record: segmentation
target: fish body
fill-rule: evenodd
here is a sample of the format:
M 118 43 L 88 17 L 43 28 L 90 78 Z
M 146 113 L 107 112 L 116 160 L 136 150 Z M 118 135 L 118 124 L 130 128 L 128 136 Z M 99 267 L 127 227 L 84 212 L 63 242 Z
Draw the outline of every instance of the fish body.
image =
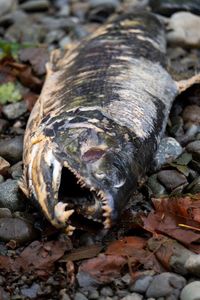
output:
M 103 26 L 76 47 L 67 52 L 60 60 L 50 66 L 42 92 L 30 116 L 25 134 L 24 147 L 24 175 L 20 185 L 27 196 L 36 200 L 51 223 L 58 227 L 67 227 L 69 231 L 73 228 L 70 224 L 71 214 L 81 214 L 85 217 L 102 222 L 108 228 L 118 217 L 126 205 L 131 195 L 136 188 L 138 180 L 148 169 L 165 128 L 172 103 L 178 93 L 177 85 L 165 69 L 166 59 L 166 46 L 165 33 L 162 25 L 155 15 L 148 13 L 131 13 L 119 17 L 114 21 Z

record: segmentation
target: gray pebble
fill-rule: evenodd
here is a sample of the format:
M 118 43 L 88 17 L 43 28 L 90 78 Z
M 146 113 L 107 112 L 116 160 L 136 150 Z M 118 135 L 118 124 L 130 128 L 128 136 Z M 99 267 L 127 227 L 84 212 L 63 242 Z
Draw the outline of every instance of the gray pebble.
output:
M 79 292 L 77 292 L 74 296 L 74 300 L 88 300 L 88 298 L 86 296 Z
M 27 106 L 25 101 L 21 101 L 19 102 L 6 105 L 4 105 L 2 110 L 4 114 L 9 120 L 13 120 L 16 119 L 22 115 L 27 111 Z
M 148 178 L 147 185 L 150 190 L 149 192 L 152 196 L 152 194 L 158 196 L 163 195 L 167 193 L 165 187 L 162 185 L 161 184 L 157 179 L 157 174 L 154 174 L 152 175 Z
M 155 168 L 158 169 L 163 165 L 171 162 L 177 158 L 182 152 L 183 150 L 181 146 L 175 139 L 171 137 L 166 137 L 168 138 L 163 138 L 160 143 L 154 159 Z
M 70 300 L 70 298 L 68 294 L 67 295 L 67 290 L 65 289 L 61 289 L 63 290 L 60 290 L 59 294 L 60 298 L 58 299 L 63 300 Z
M 28 12 L 35 11 L 40 11 L 47 10 L 50 6 L 50 2 L 47 0 L 30 0 L 25 2 L 20 5 L 20 8 Z
M 7 173 L 8 170 L 10 166 L 9 162 L 8 162 L 3 158 L 0 156 L 0 174 L 3 175 L 6 173 Z
M 23 147 L 23 136 L 17 136 L 11 139 L 1 140 L 0 143 L 0 156 L 7 160 L 12 164 L 21 161 L 22 157 Z
M 88 295 L 88 299 L 92 299 L 90 300 L 95 299 L 99 299 L 99 294 L 98 290 L 95 290 L 93 289 L 89 291 Z
M 143 298 L 143 296 L 137 293 L 132 293 L 122 298 L 121 300 L 142 300 Z
M 17 4 L 17 0 L 0 0 L 0 16 L 2 16 L 7 13 L 8 13 L 14 9 L 16 8 Z
M 135 292 L 141 293 L 145 293 L 151 282 L 152 282 L 153 278 L 152 276 L 145 276 L 143 277 L 142 277 L 136 280 L 132 286 L 130 287 L 130 291 Z
M 158 275 L 154 276 L 153 280 L 147 290 L 146 295 L 148 297 L 156 297 L 154 298 L 162 297 L 166 297 L 174 294 L 174 290 L 178 289 L 180 290 L 185 286 L 186 282 L 185 278 L 181 276 L 174 273 L 166 272 L 165 272 Z
M 161 14 L 169 16 L 174 13 L 178 11 L 189 11 L 193 12 L 197 14 L 200 14 L 200 2 L 197 0 L 198 1 L 184 0 L 185 1 L 181 0 L 150 0 L 150 6 L 152 7 L 153 11 Z
M 120 2 L 117 0 L 90 0 L 89 3 L 89 4 L 91 8 L 95 8 L 99 6 L 106 6 L 113 7 L 115 9 L 119 6 Z
M 200 300 L 200 281 L 196 281 L 192 282 L 186 285 L 181 292 L 180 296 L 180 300 Z
M 191 193 L 193 194 L 200 193 L 200 177 L 195 178 L 188 186 L 187 185 L 186 191 Z
M 103 287 L 100 292 L 101 295 L 106 297 L 107 296 L 111 296 L 112 298 L 113 294 L 113 290 L 109 287 Z
M 45 42 L 48 44 L 55 43 L 57 42 L 64 37 L 65 33 L 65 31 L 61 29 L 56 29 L 58 30 L 53 30 L 48 32 L 45 38 Z
M 161 170 L 157 175 L 159 180 L 167 189 L 171 191 L 172 190 L 182 185 L 187 183 L 187 180 L 185 176 L 179 172 L 175 170 Z
M 19 244 L 23 244 L 29 241 L 32 241 L 36 236 L 36 232 L 32 225 L 27 221 L 23 219 L 15 218 L 10 218 L 6 217 L 8 218 L 0 218 L 0 240 L 3 241 L 7 242 L 11 240 L 16 240 Z
M 71 42 L 71 38 L 68 36 L 66 36 L 64 37 L 59 41 L 59 45 L 61 49 L 65 50 L 67 47 L 67 45 L 68 47 Z
M 195 140 L 197 141 L 194 141 L 190 143 L 186 146 L 186 150 L 191 153 L 192 153 L 193 156 L 195 160 L 200 161 L 200 140 Z
M 14 211 L 23 209 L 25 204 L 20 199 L 18 193 L 19 189 L 17 180 L 13 180 L 9 179 L 2 183 L 0 183 L 0 206 L 6 208 L 10 209 L 12 212 Z
M 0 120 L 0 133 L 1 133 L 6 129 L 9 127 L 9 122 L 7 120 L 1 119 Z
M 65 17 L 69 16 L 70 12 L 70 6 L 67 4 L 63 4 L 65 5 L 62 5 L 58 13 L 59 16 Z
M 20 179 L 23 173 L 22 166 L 22 161 L 19 162 L 15 164 L 9 169 L 9 173 L 10 173 L 13 179 L 18 179 L 16 180 Z
M 1 174 L 0 177 L 0 183 L 4 182 L 4 178 Z
M 34 283 L 28 288 L 21 288 L 21 292 L 23 296 L 28 297 L 30 299 L 36 299 L 37 296 L 39 291 L 40 291 L 40 285 L 36 283 Z
M 125 274 L 122 278 L 121 276 L 122 283 L 123 282 L 127 285 L 129 285 L 131 283 L 132 279 L 130 274 L 129 273 Z

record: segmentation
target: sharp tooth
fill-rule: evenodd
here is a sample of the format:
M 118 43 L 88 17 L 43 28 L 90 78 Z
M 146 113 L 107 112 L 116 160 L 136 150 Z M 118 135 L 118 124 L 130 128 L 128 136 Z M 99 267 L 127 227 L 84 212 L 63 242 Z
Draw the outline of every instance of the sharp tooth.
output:
M 69 225 L 68 225 L 65 230 L 66 234 L 68 235 L 72 235 L 74 231 L 76 228 L 76 227 Z
M 90 189 L 91 192 L 96 190 L 92 187 Z
M 65 210 L 68 205 L 67 203 L 59 202 L 58 202 L 54 209 L 55 216 L 57 220 L 62 223 L 66 223 L 66 222 L 69 218 L 74 212 L 73 208 L 72 210 L 65 211 L 67 210 Z
M 106 218 L 107 219 L 103 222 L 104 226 L 105 229 L 109 229 L 111 225 L 110 219 Z

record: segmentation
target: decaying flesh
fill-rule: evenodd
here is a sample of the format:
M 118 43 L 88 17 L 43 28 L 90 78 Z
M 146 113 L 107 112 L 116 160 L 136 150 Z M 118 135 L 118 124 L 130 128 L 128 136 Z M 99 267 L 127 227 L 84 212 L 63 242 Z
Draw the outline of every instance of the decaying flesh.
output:
M 117 218 L 122 210 L 126 205 L 137 184 L 138 180 L 145 172 L 149 166 L 165 127 L 172 103 L 178 93 L 178 86 L 172 79 L 165 69 L 165 54 L 166 48 L 164 30 L 159 20 L 153 14 L 143 13 L 141 14 L 127 14 L 102 27 L 95 33 L 75 48 L 66 53 L 59 61 L 49 63 L 47 77 L 41 94 L 31 114 L 26 131 L 24 145 L 24 175 L 20 183 L 21 188 L 27 196 L 36 200 L 51 223 L 58 227 L 66 227 L 68 234 L 72 233 L 74 228 L 71 219 L 74 214 L 102 222 L 107 229 Z

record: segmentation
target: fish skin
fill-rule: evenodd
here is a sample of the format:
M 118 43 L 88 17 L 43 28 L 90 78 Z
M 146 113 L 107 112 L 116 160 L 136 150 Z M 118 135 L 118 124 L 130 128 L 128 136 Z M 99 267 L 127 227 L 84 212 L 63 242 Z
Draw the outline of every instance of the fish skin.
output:
M 164 28 L 156 16 L 149 13 L 131 13 L 119 17 L 114 21 L 103 26 L 76 47 L 68 52 L 59 60 L 55 63 L 50 63 L 48 74 L 40 96 L 30 116 L 27 126 L 24 142 L 24 174 L 19 186 L 29 198 L 33 197 L 39 204 L 42 210 L 51 223 L 58 227 L 67 226 L 60 210 L 61 205 L 58 198 L 58 193 L 62 168 L 65 166 L 79 178 L 81 183 L 102 193 L 100 200 L 106 208 L 101 211 L 107 214 L 107 226 L 116 220 L 126 205 L 131 195 L 136 188 L 138 180 L 147 171 L 165 128 L 172 103 L 178 93 L 177 85 L 165 69 L 166 61 L 166 45 Z M 88 218 L 92 210 L 92 206 L 83 210 Z M 68 218 L 65 205 L 63 204 L 63 214 Z

